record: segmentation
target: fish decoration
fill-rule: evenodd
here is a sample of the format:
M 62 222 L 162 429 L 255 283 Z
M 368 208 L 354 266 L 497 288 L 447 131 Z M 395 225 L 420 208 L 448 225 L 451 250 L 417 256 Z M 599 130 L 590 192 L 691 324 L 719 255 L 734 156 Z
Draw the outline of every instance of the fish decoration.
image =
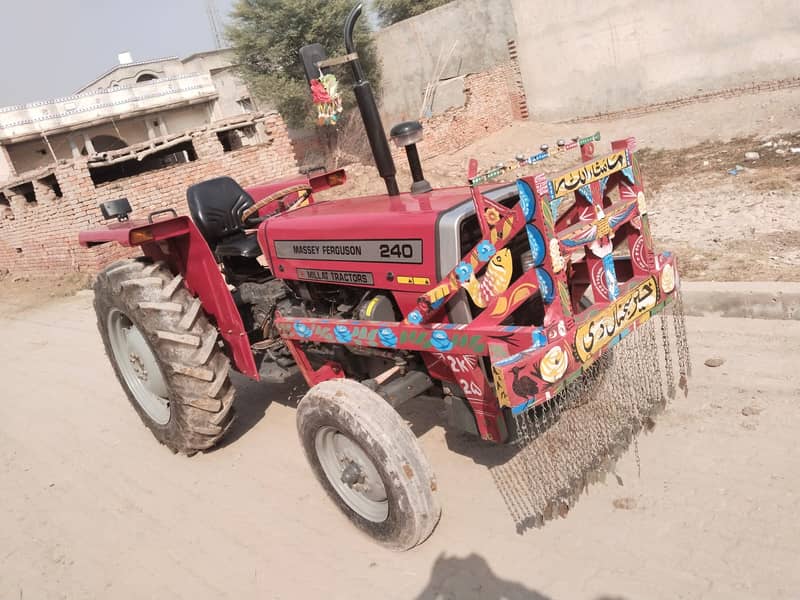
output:
M 497 296 L 505 291 L 510 284 L 512 273 L 512 256 L 509 249 L 505 248 L 496 252 L 487 265 L 485 274 L 479 281 L 472 271 L 462 279 L 461 285 L 467 292 L 476 306 L 484 308 Z

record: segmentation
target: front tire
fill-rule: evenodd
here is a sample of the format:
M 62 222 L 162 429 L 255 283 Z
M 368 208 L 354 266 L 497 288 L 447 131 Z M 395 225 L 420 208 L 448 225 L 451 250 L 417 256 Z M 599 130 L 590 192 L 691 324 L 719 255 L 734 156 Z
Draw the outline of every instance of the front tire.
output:
M 356 526 L 382 544 L 396 550 L 407 550 L 424 541 L 432 532 L 439 520 L 441 511 L 436 492 L 436 481 L 429 464 L 411 430 L 393 408 L 375 392 L 355 381 L 339 379 L 323 382 L 313 387 L 299 403 L 297 411 L 297 429 L 308 460 L 316 476 L 328 494 Z
M 156 438 L 173 451 L 191 455 L 214 446 L 232 423 L 234 391 L 229 379 L 229 361 L 218 344 L 218 331 L 205 316 L 200 302 L 184 288 L 182 275 L 174 275 L 161 263 L 152 264 L 143 259 L 116 262 L 99 274 L 94 287 L 94 302 L 100 334 L 116 375 L 137 413 Z

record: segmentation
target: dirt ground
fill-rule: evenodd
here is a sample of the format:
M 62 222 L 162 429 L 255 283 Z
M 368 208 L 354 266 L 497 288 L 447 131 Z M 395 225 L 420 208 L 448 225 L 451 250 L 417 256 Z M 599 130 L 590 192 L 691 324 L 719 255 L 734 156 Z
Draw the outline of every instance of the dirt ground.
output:
M 601 599 L 751 598 L 798 598 L 800 541 L 797 424 L 800 420 L 800 376 L 795 365 L 800 346 L 800 322 L 689 318 L 689 335 L 695 372 L 688 397 L 674 400 L 652 434 L 639 438 L 640 476 L 631 451 L 618 464 L 621 486 L 612 478 L 591 488 L 568 517 L 518 536 L 485 464 L 497 448 L 460 436 L 445 436 L 440 406 L 429 400 L 413 401 L 405 409 L 438 476 L 444 515 L 431 540 L 403 555 L 383 550 L 356 531 L 325 496 L 307 466 L 295 432 L 293 401 L 303 389 L 261 387 L 237 378 L 239 419 L 223 448 L 191 458 L 174 455 L 157 444 L 130 407 L 103 354 L 89 297 L 78 296 L 0 319 L 3 401 L 0 415 L 0 599 L 252 598 L 521 599 Z M 711 355 L 726 361 L 715 370 L 702 364 Z

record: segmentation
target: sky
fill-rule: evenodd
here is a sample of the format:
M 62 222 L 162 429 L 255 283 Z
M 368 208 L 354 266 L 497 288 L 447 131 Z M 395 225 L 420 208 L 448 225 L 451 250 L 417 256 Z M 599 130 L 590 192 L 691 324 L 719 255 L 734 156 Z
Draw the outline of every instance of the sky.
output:
M 0 17 L 3 23 L 3 33 L 0 37 L 0 107 L 70 95 L 117 64 L 117 55 L 128 50 L 136 61 L 174 56 L 183 57 L 196 52 L 214 49 L 214 41 L 203 0 L 0 0 Z M 236 0 L 215 0 L 218 12 L 223 22 Z

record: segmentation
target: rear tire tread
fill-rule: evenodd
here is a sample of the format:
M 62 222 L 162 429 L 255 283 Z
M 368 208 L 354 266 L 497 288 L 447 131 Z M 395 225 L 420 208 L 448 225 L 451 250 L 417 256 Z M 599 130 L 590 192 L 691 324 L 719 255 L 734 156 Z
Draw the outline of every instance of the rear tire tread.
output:
M 115 362 L 108 337 L 106 316 L 113 307 L 121 311 L 133 321 L 148 340 L 161 367 L 170 392 L 171 415 L 168 424 L 160 426 L 152 422 L 123 384 L 131 402 L 146 425 L 158 439 L 172 450 L 190 455 L 214 446 L 229 428 L 235 416 L 233 408 L 235 392 L 229 380 L 230 362 L 217 342 L 218 332 L 202 310 L 202 303 L 185 289 L 183 276 L 172 274 L 163 263 L 151 263 L 144 259 L 131 259 L 112 264 L 98 275 L 95 285 L 95 306 L 98 316 L 98 324 L 110 361 Z M 114 364 L 118 379 L 122 380 Z

